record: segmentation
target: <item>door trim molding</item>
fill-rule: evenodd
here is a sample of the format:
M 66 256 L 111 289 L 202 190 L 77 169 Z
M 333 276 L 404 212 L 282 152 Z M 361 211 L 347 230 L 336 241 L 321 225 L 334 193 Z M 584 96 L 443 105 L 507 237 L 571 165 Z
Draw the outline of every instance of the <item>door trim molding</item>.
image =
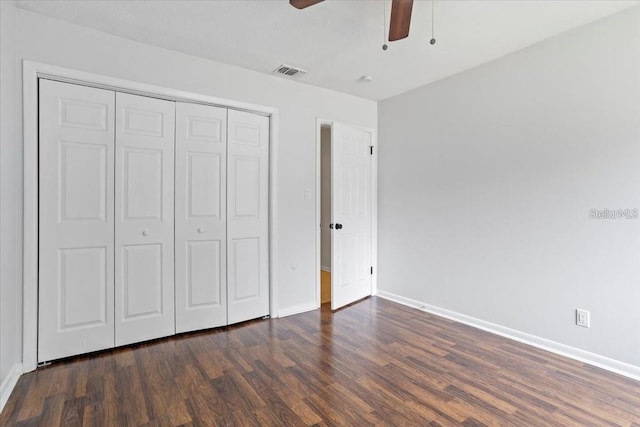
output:
M 321 218 L 321 127 L 333 127 L 334 121 L 339 122 L 339 120 L 333 120 L 322 118 L 316 118 L 316 199 L 315 224 L 317 228 L 315 237 L 316 241 L 316 298 L 315 309 L 320 308 L 321 302 L 321 275 L 320 271 L 323 269 L 321 265 L 321 230 L 320 226 Z M 342 122 L 370 133 L 372 137 L 372 144 L 374 148 L 372 156 L 371 173 L 371 202 L 372 222 L 371 239 L 373 272 L 371 284 L 371 295 L 377 295 L 377 234 L 378 206 L 377 199 L 378 177 L 378 142 L 376 129 L 361 126 L 350 123 Z
M 38 79 L 43 78 L 167 100 L 209 105 L 250 112 L 267 116 L 270 120 L 269 175 L 269 268 L 270 290 L 270 316 L 276 318 L 278 293 L 277 286 L 277 176 L 278 108 L 247 103 L 138 82 L 131 81 L 27 60 L 23 60 L 23 133 L 24 137 L 23 154 L 23 178 L 24 182 L 23 217 L 23 352 L 22 372 L 34 371 L 37 366 L 38 268 Z

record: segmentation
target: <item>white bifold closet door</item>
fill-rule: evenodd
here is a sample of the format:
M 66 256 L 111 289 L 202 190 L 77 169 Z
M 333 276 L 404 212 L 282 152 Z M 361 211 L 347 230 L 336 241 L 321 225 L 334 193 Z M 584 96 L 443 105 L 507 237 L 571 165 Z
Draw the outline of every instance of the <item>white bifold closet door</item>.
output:
M 227 109 L 179 102 L 176 106 L 176 146 L 175 185 L 176 209 L 175 213 L 176 323 L 176 333 L 227 325 L 226 250 L 226 193 Z
M 41 79 L 39 105 L 39 300 L 38 360 L 42 362 L 189 331 L 226 325 L 269 315 L 268 185 L 269 179 L 269 117 L 210 106 L 181 103 Z
M 269 309 L 268 191 L 269 173 L 269 117 L 240 111 L 228 110 L 227 181 L 227 256 L 228 260 L 227 297 L 228 323 L 231 324 L 268 315 Z
M 116 93 L 115 230 L 115 342 L 117 346 L 175 334 L 174 311 L 174 150 L 175 102 L 121 93 Z
M 115 92 L 40 79 L 39 118 L 39 310 L 38 361 L 42 362 L 82 353 L 114 347 L 114 189 L 113 185 Z

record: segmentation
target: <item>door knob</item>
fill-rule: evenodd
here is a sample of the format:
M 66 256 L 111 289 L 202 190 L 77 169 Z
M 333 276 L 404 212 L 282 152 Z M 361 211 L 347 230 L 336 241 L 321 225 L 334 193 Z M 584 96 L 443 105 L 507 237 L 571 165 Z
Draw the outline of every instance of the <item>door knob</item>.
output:
M 198 227 L 197 230 L 198 233 L 204 233 L 204 231 L 205 231 L 203 227 Z
M 335 225 L 335 229 L 342 229 L 343 225 L 339 223 L 336 223 Z
M 144 236 L 148 236 L 149 234 L 149 230 L 146 229 L 142 231 L 142 235 Z

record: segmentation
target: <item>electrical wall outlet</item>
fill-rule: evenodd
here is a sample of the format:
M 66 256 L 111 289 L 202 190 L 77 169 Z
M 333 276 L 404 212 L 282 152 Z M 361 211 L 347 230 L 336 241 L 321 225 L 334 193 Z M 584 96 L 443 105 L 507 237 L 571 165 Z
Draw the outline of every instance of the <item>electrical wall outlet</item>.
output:
M 588 328 L 590 327 L 590 312 L 586 310 L 578 309 L 576 311 L 576 325 Z

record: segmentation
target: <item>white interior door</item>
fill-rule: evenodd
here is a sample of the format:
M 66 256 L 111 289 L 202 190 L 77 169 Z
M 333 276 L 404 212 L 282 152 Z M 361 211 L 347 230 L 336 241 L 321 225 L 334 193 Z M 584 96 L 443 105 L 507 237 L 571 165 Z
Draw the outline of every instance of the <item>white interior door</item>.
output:
M 227 270 L 228 274 L 227 291 L 228 324 L 231 324 L 269 315 L 268 226 L 269 139 L 269 117 L 229 109 L 228 113 L 227 182 Z
M 331 305 L 334 310 L 371 295 L 372 273 L 372 214 L 371 157 L 372 136 L 371 132 L 343 124 L 334 122 L 332 128 L 331 148 L 332 158 L 331 172 L 332 190 L 332 270 Z
M 175 334 L 174 311 L 174 145 L 175 102 L 121 93 L 116 94 L 116 154 L 115 177 L 116 192 L 115 199 L 115 345 L 122 345 Z
M 114 343 L 113 285 L 114 255 L 114 199 L 113 176 L 114 154 L 114 92 L 40 79 L 39 86 L 39 291 L 38 361 L 42 362 L 82 353 L 113 347 Z
M 175 234 L 176 302 L 176 333 L 227 325 L 226 250 L 226 173 L 227 112 L 225 108 L 177 102 L 176 107 Z

